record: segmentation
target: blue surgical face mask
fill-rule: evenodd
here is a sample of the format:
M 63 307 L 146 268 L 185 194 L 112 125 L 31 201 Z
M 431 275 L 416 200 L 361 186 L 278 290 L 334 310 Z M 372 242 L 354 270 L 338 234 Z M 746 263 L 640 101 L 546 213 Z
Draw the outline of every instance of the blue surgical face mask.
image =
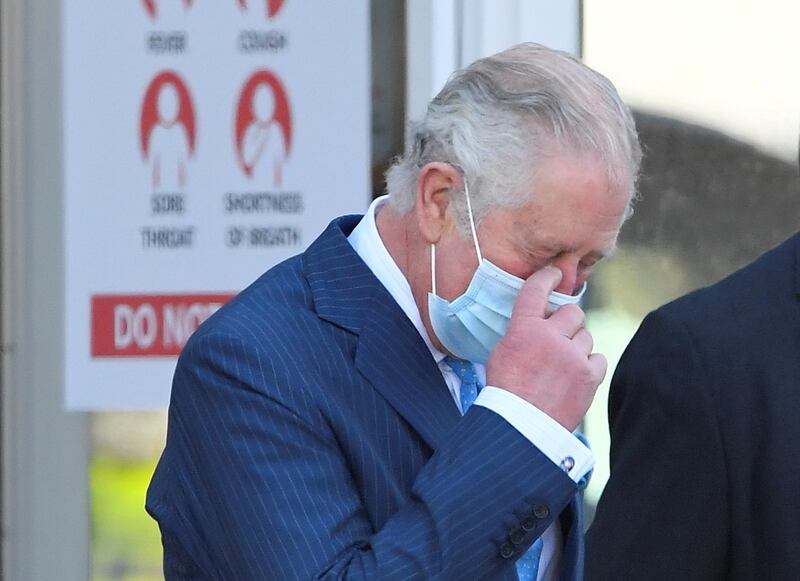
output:
M 450 302 L 436 295 L 435 246 L 431 246 L 432 292 L 428 294 L 429 315 L 434 332 L 444 347 L 455 356 L 476 363 L 485 364 L 491 351 L 507 331 L 514 303 L 525 281 L 505 271 L 482 257 L 478 242 L 468 189 L 465 181 L 465 193 L 470 224 L 478 261 L 478 266 L 465 293 Z M 552 292 L 548 298 L 548 314 L 564 305 L 579 303 L 586 289 L 585 282 L 576 296 Z

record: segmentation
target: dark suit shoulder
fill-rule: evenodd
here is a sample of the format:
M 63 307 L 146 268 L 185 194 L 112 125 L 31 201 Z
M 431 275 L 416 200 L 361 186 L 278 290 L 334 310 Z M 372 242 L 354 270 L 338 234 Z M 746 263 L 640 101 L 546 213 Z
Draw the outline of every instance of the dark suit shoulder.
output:
M 788 311 L 797 306 L 798 280 L 798 254 L 800 250 L 800 233 L 765 253 L 756 260 L 713 285 L 692 292 L 657 309 L 656 314 L 689 328 L 701 340 L 711 335 L 718 341 L 723 330 L 729 338 L 742 339 L 753 336 L 754 329 L 772 328 L 776 325 L 785 327 Z
M 731 410 L 731 416 L 754 405 L 754 401 L 767 396 L 763 390 L 769 385 L 769 397 L 779 396 L 782 392 L 794 389 L 798 375 L 796 352 L 800 325 L 800 297 L 798 293 L 798 253 L 800 249 L 800 235 L 796 235 L 763 255 L 759 259 L 715 284 L 688 294 L 656 310 L 646 317 L 623 357 L 624 364 L 618 371 L 617 393 L 633 369 L 652 378 L 652 374 L 685 374 L 681 381 L 673 381 L 670 390 L 672 397 L 691 397 L 700 389 L 708 394 L 717 410 Z M 679 388 L 690 383 L 696 386 L 692 390 Z M 649 380 L 641 382 L 646 386 L 654 382 Z
M 248 373 L 257 368 L 263 376 L 258 381 L 250 382 L 239 376 L 250 388 L 270 393 L 278 389 L 285 391 L 289 385 L 294 386 L 294 391 L 308 391 L 321 384 L 326 370 L 339 367 L 331 364 L 349 358 L 355 345 L 355 336 L 322 320 L 316 313 L 313 296 L 302 269 L 301 256 L 289 259 L 269 270 L 202 324 L 188 342 L 179 359 L 176 378 L 193 369 L 218 368 L 227 375 L 237 376 L 237 370 Z
M 246 343 L 273 340 L 278 333 L 282 340 L 290 341 L 294 335 L 303 329 L 302 320 L 317 322 L 312 295 L 301 269 L 300 256 L 295 256 L 271 268 L 204 322 L 191 338 L 187 347 L 191 348 L 193 344 L 212 334 L 235 337 Z

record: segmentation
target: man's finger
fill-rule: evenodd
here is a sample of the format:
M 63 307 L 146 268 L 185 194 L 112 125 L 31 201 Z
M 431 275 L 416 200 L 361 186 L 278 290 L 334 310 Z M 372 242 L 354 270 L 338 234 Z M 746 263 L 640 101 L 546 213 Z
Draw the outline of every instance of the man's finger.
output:
M 593 338 L 590 332 L 584 327 L 577 331 L 572 340 L 579 350 L 588 357 L 592 352 L 593 346 Z
M 605 356 L 599 353 L 592 353 L 589 357 L 589 365 L 597 385 L 601 383 L 605 377 L 608 366 Z
M 512 317 L 532 317 L 544 318 L 547 306 L 547 299 L 550 294 L 559 284 L 563 275 L 560 269 L 552 266 L 546 266 L 530 276 L 523 285 L 513 307 Z
M 570 338 L 574 337 L 578 331 L 584 327 L 585 319 L 585 314 L 581 308 L 574 304 L 564 305 L 564 306 L 549 316 L 549 320 L 558 330 L 562 334 Z

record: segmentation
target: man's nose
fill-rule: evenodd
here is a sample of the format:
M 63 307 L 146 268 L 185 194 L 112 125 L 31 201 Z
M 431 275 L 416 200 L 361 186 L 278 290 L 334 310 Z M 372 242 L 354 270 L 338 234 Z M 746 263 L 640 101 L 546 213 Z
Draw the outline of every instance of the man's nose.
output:
M 577 262 L 573 261 L 564 260 L 555 262 L 553 265 L 560 269 L 562 273 L 562 278 L 559 284 L 554 290 L 557 292 L 568 295 L 572 295 L 584 281 L 578 281 Z

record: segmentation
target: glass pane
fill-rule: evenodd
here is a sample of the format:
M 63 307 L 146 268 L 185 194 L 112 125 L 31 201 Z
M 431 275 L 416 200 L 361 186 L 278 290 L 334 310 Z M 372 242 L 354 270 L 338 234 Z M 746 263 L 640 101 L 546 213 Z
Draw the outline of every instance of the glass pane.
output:
M 597 272 L 589 318 L 598 349 L 609 356 L 610 376 L 617 359 L 647 312 L 690 290 L 715 282 L 794 233 L 800 222 L 797 163 L 800 93 L 800 77 L 793 73 L 800 48 L 796 25 L 800 18 L 800 7 L 795 3 L 714 0 L 700 3 L 687 0 L 655 3 L 626 0 L 611 2 L 584 0 L 584 55 L 587 63 L 607 75 L 618 87 L 624 99 L 634 108 L 645 155 L 638 202 L 634 215 L 622 230 L 619 255 Z M 599 461 L 586 498 L 590 505 L 596 502 L 608 477 L 607 378 L 587 418 L 587 430 Z

